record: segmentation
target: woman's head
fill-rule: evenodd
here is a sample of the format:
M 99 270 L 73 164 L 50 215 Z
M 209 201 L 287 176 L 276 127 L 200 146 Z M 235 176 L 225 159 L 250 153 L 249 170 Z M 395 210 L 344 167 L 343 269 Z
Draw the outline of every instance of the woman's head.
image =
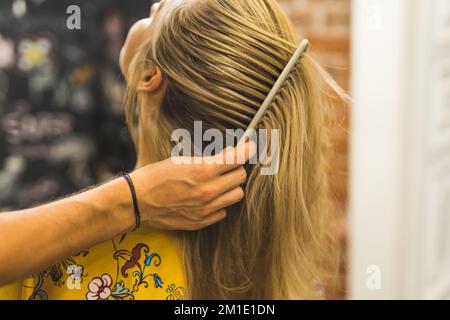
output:
M 193 131 L 195 121 L 203 121 L 203 129 L 246 129 L 261 104 L 297 47 L 293 31 L 287 18 L 274 0 L 165 0 L 154 8 L 151 18 L 139 22 L 132 28 L 121 56 L 121 66 L 128 83 L 126 106 L 128 119 L 137 147 L 141 164 L 165 159 L 170 156 L 172 147 L 171 135 L 174 130 L 181 128 Z M 325 152 L 327 148 L 326 122 L 332 93 L 342 94 L 338 87 L 314 61 L 310 55 L 306 55 L 288 79 L 260 124 L 260 128 L 279 130 L 280 171 L 274 176 L 260 176 L 260 165 L 248 167 L 249 178 L 244 202 L 230 210 L 228 220 L 201 232 L 182 234 L 189 288 L 193 298 L 297 298 L 318 296 L 313 286 L 323 279 L 320 269 L 326 249 L 325 240 L 328 194 L 326 179 Z

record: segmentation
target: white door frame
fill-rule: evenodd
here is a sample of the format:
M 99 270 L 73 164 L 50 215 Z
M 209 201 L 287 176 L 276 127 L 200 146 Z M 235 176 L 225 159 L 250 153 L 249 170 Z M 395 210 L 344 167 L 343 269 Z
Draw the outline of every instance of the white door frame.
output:
M 450 15 L 449 0 L 353 0 L 353 67 L 352 90 L 355 102 L 352 111 L 352 134 L 350 222 L 351 241 L 350 254 L 350 297 L 357 299 L 376 299 L 441 298 L 450 297 L 450 237 L 445 235 L 450 233 L 450 103 L 440 99 L 450 94 L 450 79 L 450 51 L 447 47 L 450 42 L 450 25 L 444 26 Z M 443 69 L 449 71 L 449 79 L 445 80 Z M 448 52 L 449 60 L 444 59 Z

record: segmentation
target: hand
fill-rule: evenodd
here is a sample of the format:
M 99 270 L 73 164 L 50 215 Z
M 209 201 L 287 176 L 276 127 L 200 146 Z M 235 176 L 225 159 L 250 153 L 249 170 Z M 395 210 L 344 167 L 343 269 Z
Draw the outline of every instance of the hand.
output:
M 164 230 L 197 231 L 219 222 L 227 217 L 226 208 L 241 201 L 245 195 L 241 186 L 246 181 L 247 175 L 242 164 L 237 164 L 239 159 L 243 159 L 244 153 L 246 161 L 255 155 L 256 146 L 252 141 L 235 148 L 228 148 L 222 153 L 213 157 L 203 158 L 203 164 L 176 164 L 173 158 L 142 168 L 131 174 L 136 188 L 141 215 L 141 221 L 142 225 Z M 224 159 L 233 159 L 232 164 Z

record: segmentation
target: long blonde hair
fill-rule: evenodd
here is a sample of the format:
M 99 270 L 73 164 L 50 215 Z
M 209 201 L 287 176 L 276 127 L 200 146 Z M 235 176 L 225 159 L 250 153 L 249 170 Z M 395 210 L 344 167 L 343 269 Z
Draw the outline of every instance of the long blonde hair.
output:
M 346 96 L 321 67 L 307 53 L 288 79 L 261 123 L 259 128 L 278 129 L 281 139 L 279 173 L 273 176 L 260 176 L 260 165 L 247 166 L 249 177 L 245 187 L 245 198 L 242 203 L 231 208 L 227 220 L 199 232 L 180 233 L 185 260 L 185 268 L 190 299 L 294 299 L 322 297 L 320 288 L 329 282 L 334 276 L 330 257 L 335 255 L 328 233 L 330 208 L 326 158 L 328 147 L 327 127 L 333 98 Z M 224 131 L 228 128 L 245 129 L 297 47 L 292 25 L 275 0 L 175 0 L 167 3 L 157 19 L 152 39 L 143 45 L 130 67 L 126 100 L 126 115 L 133 134 L 139 119 L 147 130 L 149 145 L 147 151 L 156 161 L 168 158 L 172 149 L 171 134 L 175 129 L 182 128 L 193 130 L 194 121 L 203 121 L 204 129 L 214 128 Z M 168 84 L 167 91 L 161 107 L 152 120 L 140 119 L 136 112 L 136 82 L 142 75 L 142 70 L 148 62 L 158 66 L 163 72 Z

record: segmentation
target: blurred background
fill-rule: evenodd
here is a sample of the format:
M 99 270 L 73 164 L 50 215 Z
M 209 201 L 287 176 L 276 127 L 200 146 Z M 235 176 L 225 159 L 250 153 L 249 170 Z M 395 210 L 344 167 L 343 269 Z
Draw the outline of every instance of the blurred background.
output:
M 109 178 L 113 174 L 131 169 L 134 163 L 134 151 L 123 119 L 122 94 L 124 85 L 118 66 L 119 52 L 130 25 L 148 10 L 149 1 L 135 1 L 131 3 L 124 1 L 53 1 L 5 0 L 0 2 L 0 208 L 21 208 L 69 194 L 87 186 Z M 66 29 L 66 10 L 71 4 L 78 4 L 82 9 L 82 29 L 73 31 Z
M 337 116 L 336 126 L 332 128 L 333 146 L 331 181 L 335 200 L 335 231 L 341 242 L 341 266 L 338 290 L 330 292 L 330 298 L 388 299 L 395 298 L 450 299 L 450 0 L 278 0 L 292 19 L 300 38 L 309 38 L 313 45 L 313 54 L 354 99 L 351 107 L 336 106 Z M 0 210 L 21 208 L 51 200 L 107 179 L 121 171 L 130 170 L 134 164 L 134 151 L 125 123 L 122 105 L 124 84 L 117 65 L 119 51 L 130 25 L 147 13 L 151 1 L 95 0 L 1 0 L 0 5 Z M 66 29 L 66 9 L 74 3 L 82 8 L 82 30 Z

